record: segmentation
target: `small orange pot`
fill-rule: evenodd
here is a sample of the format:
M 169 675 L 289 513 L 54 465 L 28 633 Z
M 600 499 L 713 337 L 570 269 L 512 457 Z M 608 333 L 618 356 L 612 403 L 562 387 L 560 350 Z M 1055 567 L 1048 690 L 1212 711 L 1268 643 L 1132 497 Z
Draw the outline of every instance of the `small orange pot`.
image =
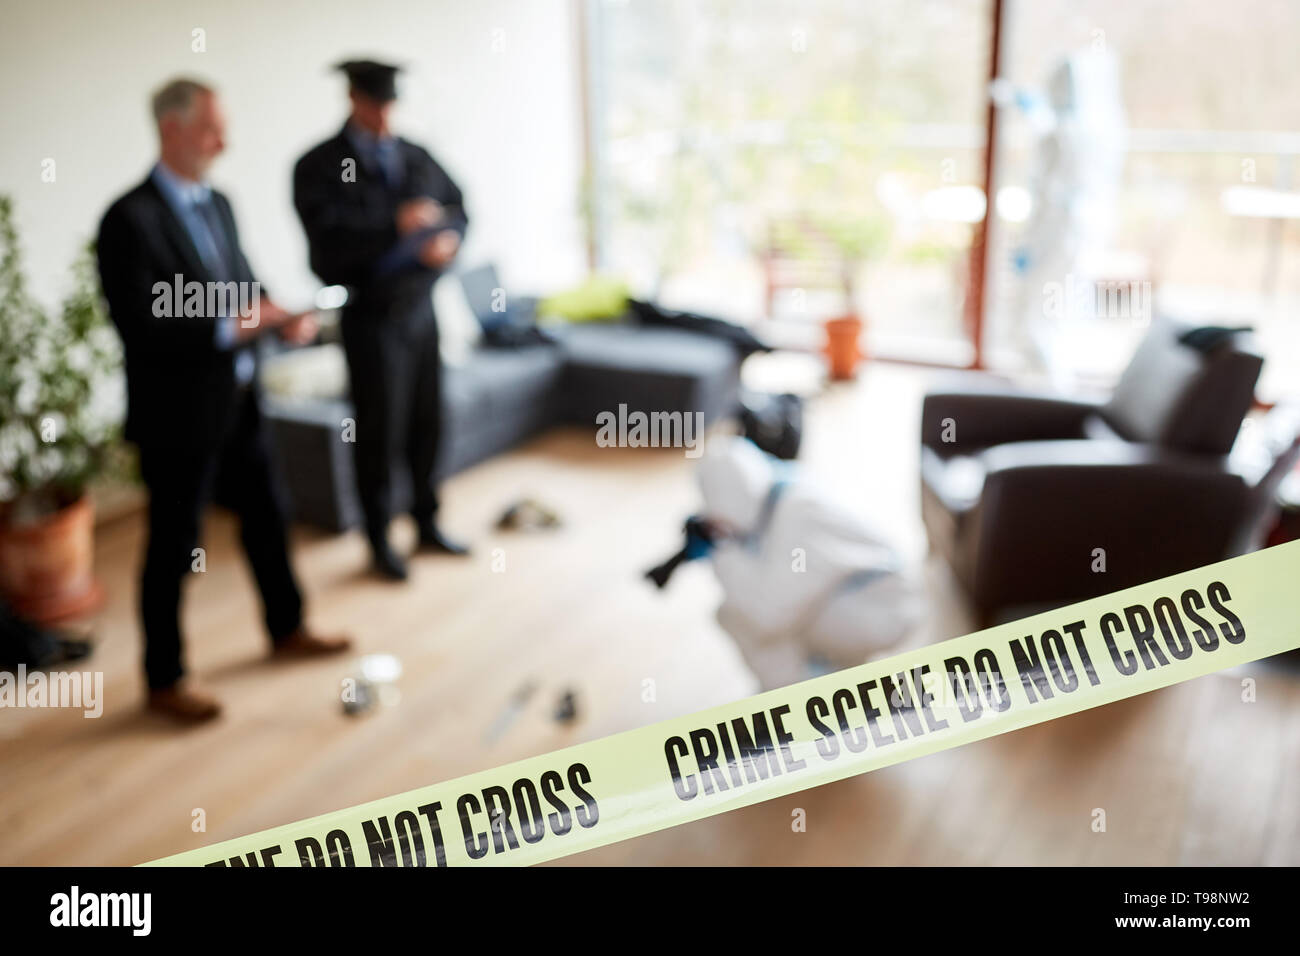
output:
M 103 592 L 93 574 L 94 508 L 87 495 L 46 518 L 28 523 L 0 523 L 0 592 L 18 615 L 39 624 L 49 624 L 94 610 L 102 602 Z
M 860 318 L 854 315 L 846 315 L 826 320 L 825 325 L 827 336 L 825 352 L 829 362 L 830 376 L 833 380 L 849 380 L 855 377 L 858 364 L 865 357 L 860 342 L 864 324 Z

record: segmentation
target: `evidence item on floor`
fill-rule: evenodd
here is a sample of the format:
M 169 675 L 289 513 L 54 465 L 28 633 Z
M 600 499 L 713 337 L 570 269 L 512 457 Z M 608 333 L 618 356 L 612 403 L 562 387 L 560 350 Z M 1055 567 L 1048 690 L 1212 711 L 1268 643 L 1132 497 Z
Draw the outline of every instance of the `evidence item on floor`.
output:
M 578 711 L 575 692 L 571 689 L 566 689 L 561 695 L 557 703 L 554 713 L 554 718 L 558 723 L 565 724 L 573 723 L 578 718 Z
M 517 719 L 538 689 L 537 682 L 530 680 L 518 687 L 502 710 L 493 722 L 484 736 L 484 742 L 490 744 L 496 742 Z
M 511 504 L 498 519 L 497 528 L 501 530 L 541 530 L 559 527 L 564 523 L 557 512 L 534 498 L 526 497 Z
M 402 672 L 402 663 L 396 656 L 389 654 L 371 654 L 360 659 L 357 672 L 344 685 L 342 700 L 344 713 L 353 716 L 370 711 L 379 706 L 395 706 L 400 700 L 400 692 L 395 684 Z

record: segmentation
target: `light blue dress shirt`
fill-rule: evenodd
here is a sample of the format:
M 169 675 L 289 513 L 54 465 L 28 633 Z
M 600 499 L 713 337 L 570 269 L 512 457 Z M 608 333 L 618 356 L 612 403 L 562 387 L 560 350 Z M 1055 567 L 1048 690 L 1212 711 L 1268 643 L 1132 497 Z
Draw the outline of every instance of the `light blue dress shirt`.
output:
M 172 210 L 181 221 L 205 264 L 214 269 L 218 268 L 222 258 L 216 241 L 198 206 L 211 200 L 211 187 L 205 183 L 185 180 L 177 176 L 160 162 L 155 164 L 151 176 Z M 215 342 L 218 348 L 228 351 L 236 348 L 236 316 L 220 316 L 215 326 Z M 251 349 L 241 349 L 235 354 L 235 377 L 241 385 L 251 382 L 255 374 L 256 364 Z

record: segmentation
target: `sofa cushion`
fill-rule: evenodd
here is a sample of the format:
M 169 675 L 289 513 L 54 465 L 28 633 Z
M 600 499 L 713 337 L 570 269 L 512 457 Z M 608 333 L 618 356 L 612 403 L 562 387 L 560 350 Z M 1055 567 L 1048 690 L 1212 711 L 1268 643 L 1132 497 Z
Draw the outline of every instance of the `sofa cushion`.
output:
M 459 415 L 470 411 L 489 416 L 510 414 L 519 410 L 520 406 L 544 403 L 546 395 L 555 385 L 563 367 L 563 357 L 557 348 L 538 347 L 513 350 L 474 349 L 465 364 L 445 369 L 444 400 L 450 412 Z
M 701 376 L 712 374 L 736 361 L 734 348 L 726 341 L 682 330 L 646 328 L 630 324 L 620 323 L 609 325 L 562 326 L 553 330 L 563 344 L 567 361 L 571 364 L 595 366 L 631 372 L 667 373 Z
M 949 513 L 958 514 L 968 511 L 978 502 L 983 489 L 986 471 L 982 458 L 978 455 L 956 455 L 945 459 L 932 449 L 925 446 L 922 450 L 922 476 L 924 484 L 933 492 Z
M 482 337 L 481 326 L 471 307 L 461 282 L 447 273 L 436 281 L 432 293 L 439 331 L 439 347 L 442 360 L 445 366 L 462 366 L 469 362 Z
M 708 422 L 727 412 L 734 403 L 739 364 L 733 346 L 724 340 L 683 330 L 648 328 L 621 322 L 617 324 L 562 326 L 552 330 L 563 346 L 566 360 L 562 414 L 569 421 L 592 423 L 599 412 L 616 410 L 619 404 L 627 404 L 629 411 L 702 412 Z
M 1156 443 L 1160 441 L 1171 417 L 1175 414 L 1184 395 L 1196 380 L 1202 365 L 1200 352 L 1177 341 L 1177 333 L 1183 331 L 1168 319 L 1155 321 L 1141 342 L 1123 373 L 1102 413 L 1107 423 L 1124 438 L 1131 441 Z
M 347 394 L 348 376 L 346 361 L 342 348 L 335 343 L 286 350 L 262 361 L 261 383 L 268 394 L 287 401 L 325 401 L 339 399 Z
M 1192 326 L 1167 317 L 1154 321 L 1101 413 L 1107 424 L 1126 440 L 1156 444 L 1189 452 L 1227 454 L 1252 400 L 1254 387 L 1262 365 L 1262 357 L 1251 350 L 1248 337 L 1226 337 L 1218 348 L 1204 352 L 1179 340 Z
M 514 350 L 475 349 L 464 364 L 445 368 L 443 387 L 443 414 L 445 429 L 439 461 L 439 476 L 449 475 L 512 447 L 551 423 L 555 419 L 556 395 L 563 368 L 563 358 L 558 348 L 537 347 Z
M 620 402 L 642 412 L 700 411 L 706 424 L 735 409 L 740 363 L 730 343 L 698 333 L 621 324 L 585 325 L 555 328 L 559 346 L 515 349 L 472 348 L 463 364 L 445 366 L 442 385 L 444 425 L 438 462 L 438 478 L 444 478 L 509 449 L 561 419 L 593 426 L 599 411 L 616 411 Z M 353 526 L 361 519 L 354 486 L 352 447 L 340 439 L 342 422 L 353 414 L 347 398 L 295 400 L 270 396 L 267 410 L 286 469 L 296 517 L 335 531 Z M 393 506 L 400 511 L 411 499 L 405 468 L 393 473 Z

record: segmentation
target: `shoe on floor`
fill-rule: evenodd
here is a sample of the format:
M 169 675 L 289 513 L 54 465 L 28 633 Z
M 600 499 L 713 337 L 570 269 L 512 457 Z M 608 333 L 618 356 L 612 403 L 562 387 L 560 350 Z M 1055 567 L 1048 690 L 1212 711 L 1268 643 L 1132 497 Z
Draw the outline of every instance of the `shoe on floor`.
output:
M 445 536 L 437 525 L 432 523 L 420 523 L 419 528 L 417 548 L 421 550 L 460 556 L 465 556 L 469 554 L 469 548 Z
M 408 577 L 407 567 L 405 562 L 391 547 L 386 544 L 372 550 L 372 572 L 383 579 L 393 581 L 405 581 Z
M 352 643 L 348 637 L 323 637 L 315 634 L 303 627 L 299 627 L 296 631 L 274 645 L 273 656 L 282 659 L 297 659 L 332 655 L 342 653 L 351 649 Z
M 215 698 L 184 682 L 178 682 L 169 687 L 149 690 L 147 709 L 186 724 L 196 724 L 215 719 L 221 712 L 221 705 Z
M 84 659 L 92 653 L 94 645 L 91 641 L 85 639 L 61 637 L 57 639 L 58 649 L 61 656 L 61 662 L 70 662 Z

